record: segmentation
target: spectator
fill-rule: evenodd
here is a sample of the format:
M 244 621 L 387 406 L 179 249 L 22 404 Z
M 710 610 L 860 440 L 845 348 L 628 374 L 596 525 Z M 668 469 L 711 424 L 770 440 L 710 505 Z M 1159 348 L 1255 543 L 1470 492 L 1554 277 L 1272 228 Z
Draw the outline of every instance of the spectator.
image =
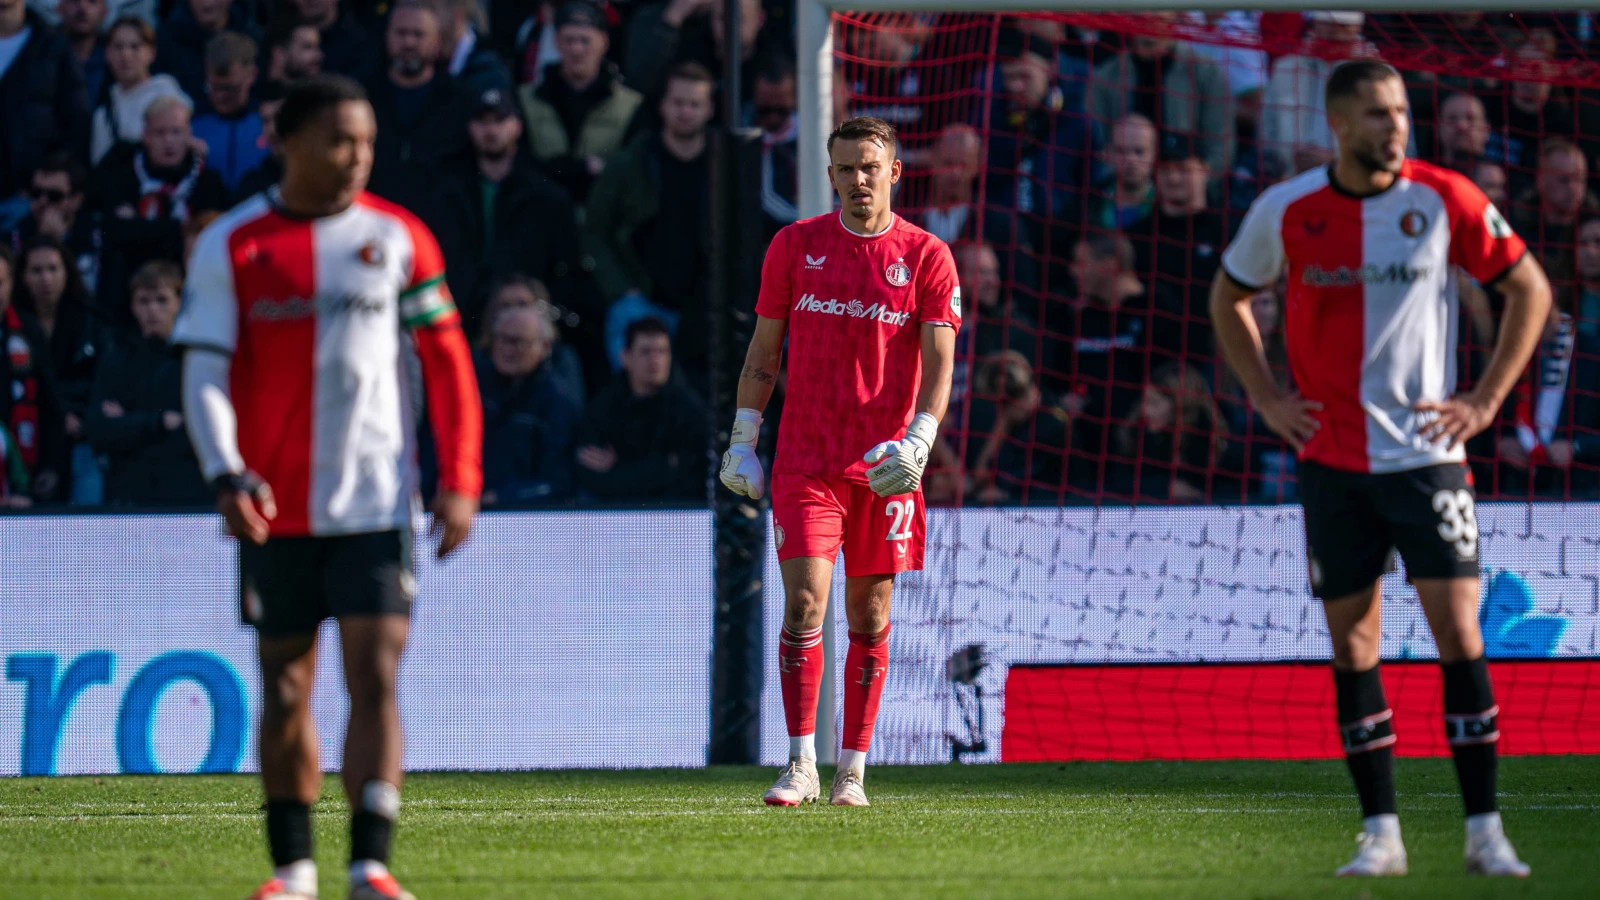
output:
M 768 225 L 769 235 L 774 235 L 784 226 L 798 220 L 798 124 L 796 116 L 797 98 L 794 63 L 787 55 L 767 59 L 756 77 L 752 120 L 762 133 L 761 180 L 761 203 Z
M 704 403 L 689 387 L 672 377 L 672 344 L 667 326 L 657 318 L 643 318 L 629 325 L 622 357 L 624 375 L 595 397 L 580 426 L 576 455 L 579 483 L 585 492 L 601 500 L 666 500 L 705 501 L 709 463 L 710 418 Z
M 1072 420 L 1063 409 L 1042 403 L 1042 394 L 1027 356 L 1016 350 L 1007 350 L 986 358 L 978 368 L 964 450 L 970 473 L 969 502 L 983 506 L 1020 504 L 1052 506 L 1061 504 Z
M 0 229 L 10 230 L 26 211 L 25 201 L 16 196 L 43 158 L 61 152 L 81 155 L 88 143 L 89 103 L 81 74 L 68 42 L 20 0 L 0 0 L 0 45 L 11 51 L 0 55 L 0 159 Z
M 1047 305 L 1043 383 L 1073 419 L 1073 446 L 1091 460 L 1104 459 L 1112 448 L 1107 443 L 1112 418 L 1137 402 L 1150 369 L 1178 355 L 1182 337 L 1176 303 L 1142 283 L 1134 272 L 1135 255 L 1130 241 L 1122 234 L 1102 234 L 1085 237 L 1074 247 L 1070 269 L 1077 296 Z M 1080 489 L 1097 493 L 1102 482 L 1096 472 L 1085 470 L 1067 473 Z
M 489 284 L 512 273 L 525 273 L 541 280 L 564 307 L 572 308 L 578 293 L 575 284 L 580 266 L 577 221 L 566 193 L 538 174 L 526 159 L 517 153 L 523 130 L 507 90 L 489 87 L 478 96 L 468 128 L 473 154 L 447 166 L 436 179 L 428 219 L 442 246 L 451 293 L 458 301 L 468 334 L 478 330 Z
M 1600 485 L 1600 410 L 1600 338 L 1581 333 L 1571 315 L 1553 304 L 1545 333 L 1526 374 L 1504 406 L 1506 421 L 1498 441 L 1498 491 L 1503 495 L 1546 498 L 1556 500 L 1595 499 Z
M 183 225 L 183 251 L 180 257 L 187 262 L 192 256 L 194 247 L 204 229 L 221 217 L 221 213 L 214 210 L 205 210 L 190 217 Z
M 913 217 L 921 227 L 948 243 L 979 237 L 983 216 L 977 204 L 978 179 L 982 173 L 983 159 L 983 141 L 977 130 L 969 125 L 957 123 L 947 126 L 940 134 L 929 154 L 928 194 L 925 202 Z
M 908 65 L 917 58 L 929 35 L 929 27 L 919 14 L 891 12 L 877 15 L 871 28 L 852 28 L 842 32 L 847 44 L 844 71 L 854 101 L 849 110 L 849 116 L 868 116 L 882 118 L 906 133 L 916 133 L 944 126 L 942 122 L 930 125 L 923 117 L 937 110 L 937 104 L 930 104 L 927 94 L 937 81 L 933 68 Z M 902 152 L 906 166 L 918 166 L 921 162 L 910 152 Z
M 104 341 L 101 324 L 93 317 L 89 295 L 70 259 L 70 254 L 60 242 L 41 236 L 28 243 L 19 257 L 22 276 L 15 303 L 19 310 L 31 316 L 48 345 L 35 361 L 47 361 L 61 408 L 64 432 L 69 444 L 70 491 L 63 492 L 74 504 L 97 505 L 103 498 L 103 483 L 91 448 L 82 443 L 87 402 Z
M 477 374 L 484 407 L 484 506 L 537 504 L 568 498 L 574 490 L 572 463 L 572 434 L 580 413 L 553 377 L 547 361 L 554 339 L 550 320 L 533 309 L 510 309 L 494 323 L 493 341 L 489 354 L 478 358 Z
M 678 337 L 679 363 L 690 373 L 701 374 L 706 366 L 705 297 L 709 267 L 709 161 L 707 129 L 713 110 L 713 79 L 701 65 L 685 62 L 669 75 L 659 109 L 663 124 L 659 132 L 641 135 L 613 160 L 595 186 L 584 225 L 588 251 L 595 261 L 595 277 L 609 306 L 605 328 L 606 353 L 614 369 L 620 368 L 627 325 L 646 316 L 661 318 Z M 686 316 L 690 327 L 678 328 Z
M 1186 135 L 1172 134 L 1163 137 L 1160 158 L 1155 167 L 1155 206 L 1149 215 L 1127 229 L 1136 249 L 1137 271 L 1164 286 L 1171 295 L 1185 298 L 1185 326 L 1188 333 L 1187 353 L 1209 355 L 1212 344 L 1207 306 L 1211 282 L 1220 263 L 1220 254 L 1228 239 L 1226 220 L 1220 213 L 1208 208 L 1209 168 L 1197 150 L 1197 143 Z
M 25 505 L 32 500 L 54 500 L 60 487 L 60 474 L 66 471 L 64 420 L 49 361 L 49 339 L 33 316 L 19 309 L 12 300 L 18 280 L 17 259 L 8 248 L 0 245 L 0 346 L 6 350 L 0 354 L 0 427 L 8 431 L 14 450 L 7 451 L 7 472 L 11 507 Z M 27 478 L 17 477 L 18 466 L 10 458 L 13 451 Z
M 188 106 L 175 97 L 161 97 L 148 106 L 141 148 L 129 158 L 101 172 L 97 191 L 105 236 L 101 275 L 103 309 L 118 310 L 118 330 L 129 330 L 128 307 L 122 292 L 131 275 L 151 259 L 180 260 L 183 222 L 203 210 L 226 210 L 229 199 L 227 188 L 216 171 L 207 167 L 195 150 Z
M 1560 72 L 1558 65 L 1536 39 L 1531 38 L 1519 48 L 1510 62 L 1513 73 L 1503 110 L 1492 110 L 1498 117 L 1505 146 L 1505 161 L 1514 179 L 1542 164 L 1542 142 L 1553 137 L 1571 141 L 1578 136 L 1572 113 L 1565 100 L 1554 93 L 1552 81 Z M 1524 180 L 1512 192 L 1518 194 L 1526 184 Z
M 267 59 L 266 80 L 282 82 L 297 80 L 320 74 L 324 58 L 321 43 L 321 34 L 316 27 L 295 19 L 286 19 L 267 32 L 266 41 Z
M 1132 407 L 1126 410 L 1115 431 L 1115 455 L 1106 468 L 1106 492 L 1137 501 L 1202 503 L 1214 496 L 1219 500 L 1231 496 L 1238 501 L 1236 460 L 1228 458 L 1228 433 L 1206 379 L 1194 368 L 1176 360 L 1157 367 Z
M 299 13 L 298 21 L 318 30 L 323 70 L 348 76 L 361 82 L 368 82 L 382 71 L 380 47 L 368 31 L 359 24 L 350 13 L 341 13 L 339 0 L 285 0 L 286 5 Z
M 1267 77 L 1267 54 L 1261 50 L 1260 11 L 1218 10 L 1189 13 L 1189 18 L 1205 32 L 1206 40 L 1190 44 L 1191 50 L 1220 66 L 1226 75 L 1229 93 L 1233 100 L 1235 119 L 1242 133 L 1255 134 L 1259 124 L 1263 91 Z
M 1004 95 L 989 106 L 986 202 L 1018 214 L 986 236 L 1005 248 L 1046 253 L 1052 229 L 1063 232 L 1056 244 L 1066 247 L 1081 218 L 1078 200 L 1083 186 L 1087 137 L 1081 114 L 1065 109 L 1061 89 L 1055 82 L 1054 45 L 1035 33 L 1006 30 L 1000 34 L 999 51 Z M 1036 286 L 1031 257 L 1019 252 L 1014 262 L 1018 281 Z
M 261 132 L 258 143 L 264 154 L 256 166 L 241 177 L 233 193 L 233 203 L 238 203 L 277 184 L 282 175 L 282 165 L 279 159 L 275 126 L 276 116 L 286 96 L 286 88 L 283 82 L 267 81 L 257 92 L 257 113 L 261 122 Z
M 1513 230 L 1527 241 L 1550 274 L 1553 284 L 1572 279 L 1575 270 L 1572 248 L 1575 242 L 1580 216 L 1600 215 L 1600 198 L 1587 188 L 1588 169 L 1585 157 L 1576 144 L 1564 138 L 1548 138 L 1541 149 L 1535 185 L 1518 196 L 1513 204 L 1511 222 Z
M 208 167 L 217 172 L 231 192 L 238 187 L 245 174 L 260 165 L 271 154 L 263 141 L 263 124 L 251 98 L 257 75 L 257 47 L 249 37 L 235 32 L 225 32 L 216 36 L 206 48 L 207 90 L 212 112 L 195 118 L 193 125 L 194 134 L 207 148 L 205 160 Z
M 83 73 L 86 91 L 91 106 L 98 102 L 107 84 L 108 68 L 105 49 L 104 25 L 107 17 L 107 0 L 59 0 L 57 11 L 60 17 L 60 29 Z
M 998 256 L 992 245 L 983 241 L 959 241 L 953 247 L 959 282 L 963 289 L 963 298 L 969 302 L 967 331 L 975 333 L 972 356 L 982 358 L 1006 350 L 1018 350 L 1031 358 L 1037 356 L 1039 332 L 1035 316 L 1013 301 L 1007 284 L 1003 281 Z
M 1327 124 L 1324 90 L 1328 77 L 1338 64 L 1351 59 L 1377 57 L 1377 49 L 1362 39 L 1364 13 L 1350 11 L 1311 12 L 1306 16 L 1311 28 L 1299 53 L 1279 58 L 1273 63 L 1265 94 L 1261 133 L 1264 152 L 1276 158 L 1284 171 L 1293 174 L 1328 163 L 1334 158 L 1335 140 Z
M 1508 180 L 1505 168 L 1502 164 L 1480 159 L 1472 164 L 1468 173 L 1472 180 L 1498 209 L 1510 210 Z
M 1111 123 L 1135 113 L 1166 130 L 1194 135 L 1212 172 L 1220 174 L 1230 171 L 1233 156 L 1234 116 L 1226 71 L 1216 63 L 1198 54 L 1192 47 L 1169 36 L 1179 14 L 1170 12 L 1148 14 L 1165 33 L 1132 36 L 1128 49 L 1096 67 L 1091 80 L 1090 113 L 1097 123 Z
M 475 99 L 466 95 L 457 82 L 435 65 L 440 45 L 440 22 L 434 7 L 418 0 L 405 0 L 390 14 L 386 35 L 389 60 L 387 74 L 367 87 L 377 120 L 377 140 L 368 190 L 412 210 L 425 209 L 428 194 L 427 179 L 417 177 L 418 173 L 437 171 L 448 159 L 469 152 L 466 122 Z
M 179 0 L 160 28 L 156 45 L 156 71 L 172 75 L 185 93 L 193 99 L 199 112 L 211 111 L 206 96 L 206 49 L 212 39 L 227 30 L 246 35 L 259 46 L 262 34 L 247 12 L 245 6 L 232 0 Z
M 183 280 L 180 267 L 168 261 L 154 261 L 141 268 L 131 281 L 132 313 L 139 327 L 139 337 L 112 348 L 99 367 L 87 407 L 86 433 L 95 450 L 108 457 L 105 502 L 116 504 L 208 506 L 212 498 L 184 428 L 181 391 L 181 352 L 168 342 L 180 307 Z
M 447 71 L 474 96 L 491 89 L 510 93 L 513 87 L 510 73 L 505 63 L 484 38 L 485 23 L 482 8 L 477 0 L 434 0 L 442 26 L 441 55 L 439 62 L 445 65 Z
M 1230 431 L 1244 436 L 1249 458 L 1248 471 L 1255 474 L 1257 500 L 1279 504 L 1296 499 L 1296 457 L 1294 451 L 1271 431 L 1265 420 L 1251 404 L 1245 391 L 1230 366 L 1217 366 L 1218 399 Z M 1251 297 L 1252 311 L 1262 342 L 1269 368 L 1279 389 L 1286 391 L 1294 387 L 1287 352 L 1282 299 L 1285 289 L 1284 282 L 1279 283 Z
M 1141 114 L 1132 113 L 1111 125 L 1110 138 L 1101 154 L 1108 173 L 1096 186 L 1091 199 L 1088 225 L 1094 229 L 1118 231 L 1150 215 L 1155 199 L 1153 173 L 1157 147 L 1157 133 L 1152 121 Z
M 95 291 L 100 263 L 101 235 L 93 216 L 83 210 L 88 174 L 81 164 L 65 154 L 58 154 L 42 161 L 32 175 L 28 189 L 29 213 L 11 236 L 10 244 L 13 250 L 18 250 L 35 236 L 49 237 L 63 242 L 71 253 L 75 266 L 91 294 Z
M 674 67 L 686 62 L 695 62 L 709 72 L 720 73 L 723 69 L 725 31 L 723 27 L 724 5 L 720 0 L 665 0 L 640 9 L 633 18 L 627 40 L 624 68 L 629 85 L 653 97 L 663 94 Z M 753 60 L 792 51 L 784 36 L 763 30 L 767 15 L 760 0 L 741 0 L 739 40 L 745 75 L 742 94 L 751 97 L 753 85 L 750 81 L 756 70 Z
M 1438 123 L 1438 160 L 1443 166 L 1459 168 L 1478 160 L 1502 162 L 1506 156 L 1503 141 L 1491 133 L 1486 109 L 1481 99 L 1471 94 L 1458 92 L 1449 95 L 1440 105 Z
M 605 59 L 609 44 L 606 19 L 599 7 L 584 0 L 569 0 L 561 6 L 555 17 L 555 40 L 561 59 L 547 66 L 541 82 L 523 86 L 518 94 L 528 125 L 528 143 L 534 158 L 580 207 L 587 202 L 593 183 L 631 132 L 643 98 L 640 93 L 620 83 L 615 66 Z
M 155 56 L 155 31 L 142 19 L 126 17 L 117 20 L 109 30 L 106 54 L 111 80 L 105 101 L 94 110 L 90 151 L 91 164 L 100 165 L 113 150 L 119 150 L 119 160 L 135 152 L 142 137 L 147 108 L 159 97 L 173 97 L 192 110 L 193 102 L 170 74 L 150 75 L 150 68 Z
M 1600 337 L 1600 217 L 1585 217 L 1579 228 L 1574 252 L 1577 278 L 1574 316 L 1579 334 L 1589 337 Z
M 481 317 L 482 324 L 477 346 L 486 351 L 492 348 L 493 325 L 505 311 L 512 309 L 532 309 L 549 319 L 555 329 L 549 363 L 552 373 L 576 408 L 583 409 L 586 398 L 584 371 L 577 353 L 561 339 L 559 325 L 572 316 L 553 304 L 547 287 L 541 281 L 514 273 L 502 279 L 489 291 L 489 300 Z

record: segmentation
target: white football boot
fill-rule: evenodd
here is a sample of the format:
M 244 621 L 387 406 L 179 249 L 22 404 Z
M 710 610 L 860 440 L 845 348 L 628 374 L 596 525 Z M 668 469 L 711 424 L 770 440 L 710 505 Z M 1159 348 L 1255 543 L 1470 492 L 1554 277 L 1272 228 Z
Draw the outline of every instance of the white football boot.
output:
M 849 768 L 840 768 L 831 784 L 830 805 L 841 806 L 866 807 L 870 805 L 865 794 L 862 776 Z
M 1519 859 L 1513 847 L 1503 831 L 1497 831 L 1469 838 L 1466 845 L 1465 857 L 1467 874 L 1524 878 L 1530 876 L 1531 868 Z
M 1358 851 L 1350 862 L 1336 870 L 1336 875 L 1342 877 L 1371 877 L 1402 876 L 1407 874 L 1407 857 L 1402 841 L 1396 836 L 1363 832 L 1357 836 Z
M 764 796 L 764 802 L 768 805 L 793 807 L 817 801 L 820 795 L 820 780 L 815 761 L 803 758 L 793 758 L 781 771 L 777 780 Z

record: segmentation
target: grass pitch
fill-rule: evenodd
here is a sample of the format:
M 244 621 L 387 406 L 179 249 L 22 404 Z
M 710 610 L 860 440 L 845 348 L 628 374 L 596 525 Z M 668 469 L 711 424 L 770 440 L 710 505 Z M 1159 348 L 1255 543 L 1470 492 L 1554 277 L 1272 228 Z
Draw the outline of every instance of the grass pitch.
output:
M 775 772 L 767 768 L 414 775 L 408 781 L 393 862 L 397 876 L 423 900 L 549 897 L 828 897 L 1351 898 L 1598 897 L 1600 890 L 1600 758 L 1508 758 L 1501 762 L 1502 808 L 1510 834 L 1535 874 L 1525 883 L 1463 876 L 1461 812 L 1450 761 L 1402 759 L 1398 764 L 1400 802 L 1412 873 L 1407 879 L 1353 882 L 1330 875 L 1353 851 L 1359 816 L 1342 762 L 1031 765 L 868 769 L 869 809 L 768 809 L 758 799 Z M 0 898 L 243 898 L 267 873 L 258 784 L 252 776 L 0 779 Z M 343 898 L 347 808 L 330 778 L 316 821 L 323 898 Z

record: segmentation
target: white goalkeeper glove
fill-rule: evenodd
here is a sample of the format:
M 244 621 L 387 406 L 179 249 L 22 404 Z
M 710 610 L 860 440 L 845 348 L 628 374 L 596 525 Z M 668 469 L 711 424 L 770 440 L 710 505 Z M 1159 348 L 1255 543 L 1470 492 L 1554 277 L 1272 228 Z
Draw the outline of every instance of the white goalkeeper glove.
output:
M 720 480 L 730 490 L 737 494 L 759 500 L 764 494 L 765 475 L 755 449 L 763 416 L 755 409 L 739 408 L 731 432 L 730 446 L 724 455 L 719 473 Z
M 866 473 L 870 488 L 882 498 L 914 492 L 919 488 L 937 432 L 938 420 L 929 413 L 918 413 L 910 424 L 903 440 L 882 442 L 871 449 L 863 459 L 872 466 Z

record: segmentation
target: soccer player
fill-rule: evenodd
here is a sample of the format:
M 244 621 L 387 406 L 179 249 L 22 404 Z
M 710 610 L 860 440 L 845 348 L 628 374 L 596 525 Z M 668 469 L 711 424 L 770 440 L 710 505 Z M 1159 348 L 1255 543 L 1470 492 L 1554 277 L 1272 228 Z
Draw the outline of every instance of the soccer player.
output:
M 1357 61 L 1335 68 L 1325 88 L 1328 120 L 1339 146 L 1336 160 L 1267 190 L 1251 207 L 1212 287 L 1210 310 L 1223 352 L 1268 425 L 1298 451 L 1310 584 L 1324 606 L 1332 647 L 1338 725 L 1365 819 L 1357 854 L 1339 875 L 1403 875 L 1408 869 L 1394 799 L 1392 714 L 1380 680 L 1380 579 L 1398 549 L 1437 644 L 1443 675 L 1443 721 L 1466 809 L 1466 869 L 1480 874 L 1526 876 L 1529 872 L 1507 840 L 1496 805 L 1496 708 L 1478 625 L 1479 563 L 1473 487 L 1463 443 L 1487 427 L 1528 362 L 1546 320 L 1551 292 L 1542 269 L 1480 190 L 1458 173 L 1403 158 L 1410 124 L 1405 87 L 1397 71 L 1379 61 Z M 1471 391 L 1455 395 L 1459 270 L 1504 294 L 1507 303 L 1498 343 L 1483 376 Z M 1286 336 L 1295 391 L 1274 387 L 1249 302 L 1287 269 Z
M 335 616 L 350 705 L 341 771 L 351 815 L 351 899 L 410 898 L 386 869 L 389 845 L 400 804 L 401 740 L 395 686 L 414 590 L 411 549 L 418 479 L 403 355 L 411 343 L 419 360 L 440 461 L 440 488 L 433 506 L 441 559 L 466 539 L 481 490 L 481 408 L 467 340 L 444 283 L 442 258 L 434 237 L 410 213 L 364 192 L 373 159 L 374 114 L 361 87 L 343 77 L 319 76 L 294 86 L 277 115 L 285 173 L 277 186 L 242 203 L 203 231 L 191 255 L 186 301 L 172 340 L 186 348 L 183 379 L 184 412 L 198 457 L 230 531 L 240 539 L 242 616 L 257 629 L 263 692 L 260 747 L 268 842 L 276 871 L 251 900 L 302 900 L 318 894 L 309 808 L 320 791 L 319 745 L 309 707 L 320 622 Z
M 835 559 L 844 548 L 849 645 L 845 664 L 842 751 L 830 798 L 833 805 L 865 806 L 864 769 L 887 671 L 890 602 L 895 574 L 923 567 L 925 520 L 920 481 L 949 399 L 960 301 L 954 260 L 946 244 L 891 212 L 890 192 L 902 173 L 894 127 L 879 118 L 860 117 L 847 120 L 828 137 L 829 173 L 843 209 L 789 225 L 775 237 L 765 258 L 754 333 L 738 388 L 738 409 L 719 477 L 731 490 L 758 500 L 766 487 L 755 444 L 788 339 L 789 355 L 787 390 L 771 483 L 774 536 L 787 598 L 779 649 L 782 692 L 790 741 L 790 760 L 764 799 L 770 805 L 795 806 L 819 799 L 814 726 L 823 667 L 822 630 Z

